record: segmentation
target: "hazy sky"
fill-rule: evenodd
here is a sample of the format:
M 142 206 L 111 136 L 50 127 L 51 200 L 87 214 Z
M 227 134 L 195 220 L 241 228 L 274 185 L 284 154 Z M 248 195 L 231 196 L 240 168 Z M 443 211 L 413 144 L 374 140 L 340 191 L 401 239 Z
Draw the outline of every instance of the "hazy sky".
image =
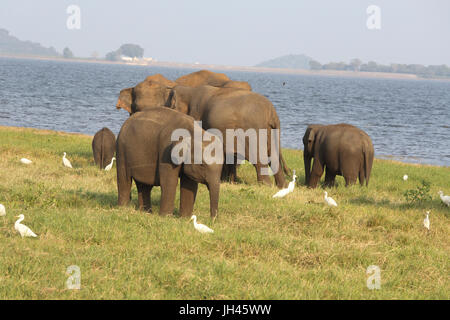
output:
M 136 43 L 145 48 L 145 56 L 154 57 L 161 61 L 195 62 L 237 65 L 253 65 L 268 59 L 287 54 L 304 53 L 323 63 L 331 61 L 348 61 L 356 56 L 365 61 L 372 60 L 382 63 L 450 64 L 450 1 L 446 0 L 314 0 L 228 0 L 224 1 L 208 0 L 166 0 L 162 1 L 136 0 L 113 1 L 99 0 L 0 0 L 0 28 L 5 28 L 20 39 L 39 42 L 45 46 L 54 46 L 60 53 L 66 45 L 78 56 L 89 56 L 95 51 L 102 55 L 116 49 L 123 43 Z M 66 26 L 67 15 L 66 10 L 73 3 L 81 8 L 81 30 L 68 30 Z M 365 26 L 369 15 L 365 12 L 369 5 L 378 5 L 381 10 L 381 30 L 370 30 Z

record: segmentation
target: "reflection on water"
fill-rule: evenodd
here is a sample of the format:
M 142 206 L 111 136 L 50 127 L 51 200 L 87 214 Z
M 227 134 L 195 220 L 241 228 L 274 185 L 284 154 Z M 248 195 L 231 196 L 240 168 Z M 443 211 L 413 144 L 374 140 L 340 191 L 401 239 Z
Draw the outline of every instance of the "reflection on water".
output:
M 263 94 L 273 102 L 281 121 L 282 147 L 302 149 L 302 137 L 307 125 L 313 123 L 331 124 L 344 122 L 358 126 L 370 135 L 374 143 L 376 157 L 382 158 L 391 157 L 402 161 L 450 166 L 450 82 L 439 81 L 348 78 L 271 74 L 225 71 L 231 79 L 249 81 L 255 92 Z M 105 126 L 117 134 L 123 122 L 128 116 L 127 112 L 115 109 L 118 94 L 121 89 L 135 85 L 151 74 L 160 73 L 172 80 L 193 70 L 134 66 L 59 62 L 0 58 L 0 125 L 22 126 L 92 134 Z

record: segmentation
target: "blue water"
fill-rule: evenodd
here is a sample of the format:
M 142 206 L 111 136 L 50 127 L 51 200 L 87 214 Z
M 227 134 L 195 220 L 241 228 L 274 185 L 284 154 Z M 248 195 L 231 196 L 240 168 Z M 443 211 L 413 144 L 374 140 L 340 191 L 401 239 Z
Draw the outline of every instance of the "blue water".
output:
M 282 146 L 287 148 L 302 149 L 302 137 L 307 125 L 311 123 L 329 124 L 346 122 L 358 126 L 370 135 L 374 143 L 376 158 L 391 158 L 408 162 L 450 166 L 450 81 L 377 79 L 274 74 L 226 71 L 230 79 L 248 81 L 255 92 L 263 94 L 272 101 L 280 117 Z M 115 108 L 119 91 L 124 88 L 133 86 L 149 75 L 159 73 L 173 80 L 194 70 L 137 66 L 79 63 L 0 58 L 0 125 L 29 127 L 93 134 L 104 126 L 109 127 L 116 135 L 129 113 Z

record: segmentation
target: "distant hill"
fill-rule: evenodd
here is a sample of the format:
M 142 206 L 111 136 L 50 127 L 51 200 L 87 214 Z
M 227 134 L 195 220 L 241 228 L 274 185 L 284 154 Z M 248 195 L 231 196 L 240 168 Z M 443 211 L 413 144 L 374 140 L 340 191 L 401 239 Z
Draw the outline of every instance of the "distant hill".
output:
M 22 41 L 8 33 L 10 32 L 4 29 L 0 29 L 0 54 L 11 55 L 43 56 L 54 57 L 61 55 L 52 47 L 48 48 L 44 47 L 40 44 L 29 41 Z
M 310 69 L 309 62 L 314 59 L 303 54 L 293 55 L 292 53 L 291 55 L 287 55 L 279 57 L 257 64 L 256 67 L 281 68 L 294 69 Z

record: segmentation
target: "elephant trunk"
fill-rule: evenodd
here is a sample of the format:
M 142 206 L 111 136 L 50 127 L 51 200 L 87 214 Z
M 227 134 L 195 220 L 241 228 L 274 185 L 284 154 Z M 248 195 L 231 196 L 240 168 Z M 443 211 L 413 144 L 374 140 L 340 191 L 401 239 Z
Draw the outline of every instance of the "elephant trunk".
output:
M 309 186 L 309 182 L 311 174 L 311 158 L 313 158 L 309 155 L 307 150 L 304 150 L 304 155 L 303 153 L 304 158 L 305 174 L 305 185 Z
M 220 181 L 213 181 L 215 182 L 208 183 L 208 188 L 210 196 L 210 214 L 211 218 L 215 218 L 218 212 L 218 207 L 220 188 Z

